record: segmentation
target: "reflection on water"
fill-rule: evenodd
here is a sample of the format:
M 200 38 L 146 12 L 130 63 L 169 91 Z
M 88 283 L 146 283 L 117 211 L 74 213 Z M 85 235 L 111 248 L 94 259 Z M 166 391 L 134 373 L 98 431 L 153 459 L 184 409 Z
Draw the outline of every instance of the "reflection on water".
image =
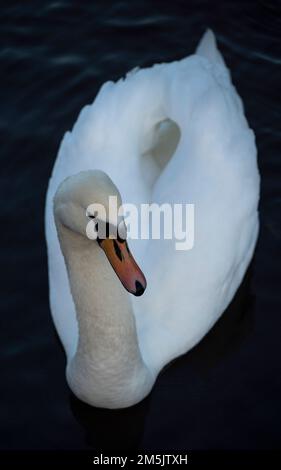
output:
M 153 389 L 151 393 L 145 400 L 132 407 L 118 410 L 109 410 L 90 406 L 82 402 L 71 393 L 70 398 L 70 404 L 73 415 L 84 431 L 85 445 L 98 451 L 114 450 L 136 452 L 141 449 L 146 419 L 149 409 L 150 400 L 153 395 Z M 193 366 L 202 373 L 214 365 L 228 354 L 233 352 L 251 331 L 251 327 L 253 323 L 253 297 L 250 290 L 251 270 L 250 266 L 233 300 L 224 313 L 222 317 L 204 339 L 191 351 L 180 358 L 176 359 L 164 368 L 160 375 L 167 373 L 170 367 Z
M 143 437 L 146 415 L 148 411 L 150 397 L 148 397 L 137 405 L 129 408 L 117 410 L 110 410 L 92 407 L 80 401 L 71 393 L 70 402 L 71 408 L 75 418 L 82 427 L 85 434 L 85 444 L 98 451 L 114 450 L 125 451 L 129 451 L 133 452 L 138 450 Z

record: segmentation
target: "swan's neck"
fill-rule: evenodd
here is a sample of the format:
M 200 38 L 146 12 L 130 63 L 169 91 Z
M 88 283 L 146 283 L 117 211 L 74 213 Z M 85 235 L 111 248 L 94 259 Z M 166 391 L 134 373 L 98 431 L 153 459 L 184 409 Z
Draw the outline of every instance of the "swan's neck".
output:
M 142 359 L 138 343 L 135 321 L 128 293 L 124 289 L 98 244 L 72 232 L 58 223 L 58 232 L 61 246 L 66 262 L 71 290 L 76 309 L 79 332 L 78 347 L 75 355 L 72 359 L 68 358 L 67 375 L 70 386 L 81 399 L 93 405 L 104 406 L 110 408 L 127 406 L 140 400 L 152 387 L 154 380 Z

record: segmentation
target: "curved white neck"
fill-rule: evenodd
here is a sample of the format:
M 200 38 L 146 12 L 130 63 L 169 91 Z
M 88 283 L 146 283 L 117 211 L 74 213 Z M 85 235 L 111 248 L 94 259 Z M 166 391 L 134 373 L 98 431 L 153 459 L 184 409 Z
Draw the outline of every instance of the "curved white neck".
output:
M 75 305 L 79 330 L 79 337 L 77 350 L 75 355 L 72 359 L 68 358 L 67 377 L 70 386 L 81 399 L 91 404 L 111 408 L 126 406 L 135 403 L 148 393 L 152 387 L 155 379 L 142 360 L 139 347 L 134 316 L 128 293 L 124 289 L 98 244 L 72 232 L 57 222 L 57 227 L 62 251 L 66 262 L 71 290 Z

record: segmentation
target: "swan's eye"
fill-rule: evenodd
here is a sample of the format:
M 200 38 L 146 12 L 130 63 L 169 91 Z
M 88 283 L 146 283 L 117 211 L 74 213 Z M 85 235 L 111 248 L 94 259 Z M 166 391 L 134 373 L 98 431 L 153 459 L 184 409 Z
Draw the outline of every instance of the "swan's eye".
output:
M 122 243 L 123 242 L 126 240 L 127 236 L 127 229 L 125 224 L 123 220 L 119 225 L 118 228 L 117 237 L 118 241 Z
M 94 218 L 98 215 L 97 214 L 95 211 L 94 214 L 90 213 L 91 212 L 86 211 L 86 214 L 87 218 L 92 219 L 96 219 Z

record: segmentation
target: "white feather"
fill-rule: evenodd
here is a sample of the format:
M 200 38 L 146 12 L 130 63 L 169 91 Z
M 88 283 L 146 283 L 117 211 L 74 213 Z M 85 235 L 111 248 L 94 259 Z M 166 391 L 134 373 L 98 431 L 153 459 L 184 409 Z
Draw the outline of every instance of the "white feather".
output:
M 55 227 L 52 207 L 54 195 L 59 185 L 66 177 L 87 169 L 100 169 L 107 173 L 120 191 L 123 201 L 138 204 L 148 202 L 195 203 L 195 247 L 189 251 L 175 251 L 172 241 L 130 241 L 131 248 L 146 276 L 148 285 L 146 294 L 139 298 L 131 298 L 135 317 L 140 353 L 147 367 L 154 377 L 167 362 L 192 348 L 211 328 L 233 298 L 252 257 L 258 233 L 259 172 L 257 168 L 255 140 L 244 115 L 243 108 L 211 31 L 207 31 L 201 40 L 195 55 L 173 63 L 156 65 L 147 69 L 137 69 L 116 83 L 108 82 L 101 89 L 93 104 L 82 109 L 73 129 L 64 136 L 49 184 L 46 207 L 46 232 L 48 251 L 51 310 L 56 328 L 66 351 L 69 363 L 77 351 L 78 331 L 75 309 L 65 265 Z M 113 392 L 115 398 L 106 400 L 106 392 L 99 383 L 89 382 L 87 393 L 80 394 L 82 399 L 98 406 L 116 407 L 129 405 L 143 398 L 153 384 L 149 387 L 145 386 L 132 397 L 120 383 Z M 157 145 L 157 128 L 162 121 L 175 123 L 180 132 L 180 139 L 174 154 L 160 170 L 151 149 Z M 80 396 L 78 378 L 75 391 Z

